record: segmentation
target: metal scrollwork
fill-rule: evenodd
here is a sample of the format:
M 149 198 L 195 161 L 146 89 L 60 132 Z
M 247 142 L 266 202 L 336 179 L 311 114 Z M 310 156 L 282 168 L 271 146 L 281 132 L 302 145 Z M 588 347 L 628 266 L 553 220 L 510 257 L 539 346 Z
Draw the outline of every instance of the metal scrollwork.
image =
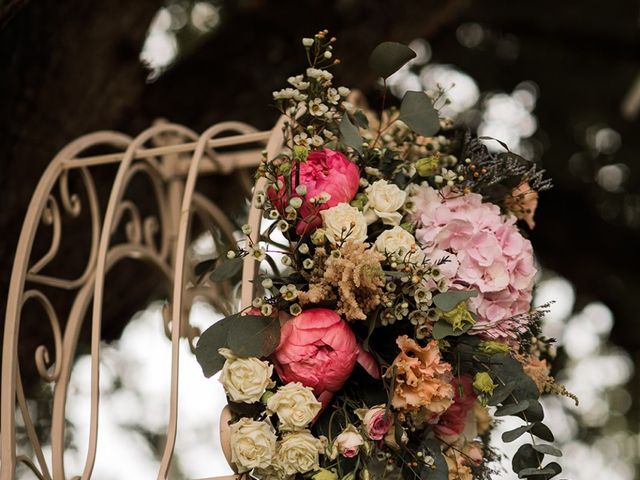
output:
M 7 303 L 2 358 L 2 386 L 0 408 L 0 480 L 14 479 L 17 464 L 23 464 L 40 480 L 89 479 L 92 475 L 97 449 L 100 391 L 99 374 L 101 330 L 105 276 L 123 259 L 133 259 L 154 267 L 172 297 L 163 312 L 164 329 L 172 344 L 171 385 L 167 437 L 159 468 L 158 479 L 168 478 L 177 429 L 179 341 L 185 337 L 193 351 L 200 330 L 188 323 L 188 311 L 195 298 L 205 298 L 223 312 L 230 312 L 233 288 L 227 284 L 213 286 L 191 281 L 188 248 L 192 240 L 192 224 L 195 217 L 204 225 L 215 225 L 226 242 L 233 242 L 234 227 L 222 210 L 196 189 L 196 181 L 200 176 L 236 172 L 243 190 L 249 195 L 247 168 L 258 166 L 261 151 L 272 132 L 260 132 L 238 121 L 214 125 L 200 136 L 181 125 L 158 123 L 134 138 L 115 132 L 98 132 L 79 138 L 60 151 L 44 173 L 31 199 L 16 251 Z M 89 442 L 83 471 L 67 476 L 64 465 L 66 417 L 65 410 L 78 339 L 86 317 L 91 331 L 91 401 Z M 37 374 L 52 388 L 51 461 L 47 461 L 27 403 L 18 357 L 21 334 L 20 326 L 26 304 L 35 304 L 28 315 L 43 315 L 46 319 L 51 340 L 37 347 L 32 358 Z M 77 229 L 83 228 L 89 245 L 80 245 L 87 254 L 82 273 L 64 271 L 59 261 L 70 225 Z M 143 212 L 130 192 L 133 179 L 142 178 L 150 185 L 155 212 Z M 114 164 L 117 169 L 108 198 L 101 198 L 94 180 L 95 170 Z M 20 452 L 16 441 L 16 416 L 26 433 L 29 449 Z M 69 295 L 68 309 L 61 310 L 50 291 L 64 292 Z M 46 239 L 44 254 L 35 255 L 34 246 L 37 239 Z M 88 156 L 86 152 L 96 150 L 113 152 Z

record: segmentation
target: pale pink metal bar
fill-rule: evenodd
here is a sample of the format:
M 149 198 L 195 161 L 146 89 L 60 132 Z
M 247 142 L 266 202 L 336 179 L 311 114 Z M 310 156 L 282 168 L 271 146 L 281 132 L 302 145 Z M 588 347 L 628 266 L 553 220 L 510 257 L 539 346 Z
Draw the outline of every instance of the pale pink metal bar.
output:
M 250 183 L 243 169 L 254 167 L 260 162 L 263 145 L 270 137 L 269 156 L 280 147 L 281 138 L 269 131 L 259 132 L 250 126 L 239 122 L 228 122 L 211 127 L 201 135 L 179 125 L 159 123 L 134 138 L 115 132 L 99 132 L 82 137 L 69 144 L 55 157 L 41 178 L 29 205 L 17 247 L 8 296 L 3 343 L 0 418 L 0 480 L 14 479 L 17 462 L 22 463 L 40 479 L 91 478 L 99 448 L 97 440 L 100 414 L 100 349 L 104 291 L 109 286 L 105 278 L 109 271 L 123 259 L 132 259 L 153 266 L 171 301 L 171 313 L 163 325 L 172 343 L 171 387 L 167 434 L 158 474 L 159 479 L 170 478 L 170 467 L 177 435 L 179 390 L 178 368 L 181 338 L 186 338 L 191 347 L 198 330 L 189 326 L 187 313 L 194 296 L 203 294 L 218 308 L 229 311 L 231 304 L 222 292 L 231 292 L 231 286 L 188 289 L 187 249 L 192 239 L 190 228 L 194 214 L 218 226 L 224 238 L 233 241 L 233 227 L 222 210 L 196 189 L 198 178 L 203 175 L 236 173 L 247 190 Z M 53 356 L 44 345 L 37 347 L 33 354 L 34 365 L 43 382 L 52 384 L 53 398 L 51 425 L 51 461 L 46 458 L 27 405 L 17 356 L 23 304 L 36 303 L 48 321 L 54 348 Z M 88 412 L 90 431 L 83 471 L 67 475 L 64 466 L 66 407 L 79 334 L 88 312 L 91 320 L 91 408 Z M 64 241 L 63 218 L 79 219 L 84 211 L 87 216 L 87 259 L 83 273 L 74 277 L 51 268 Z M 127 195 L 131 179 L 143 176 L 152 186 L 157 211 L 144 217 L 134 202 Z M 111 164 L 119 165 L 103 212 L 93 177 L 93 170 Z M 41 287 L 68 292 L 71 307 L 59 312 Z M 16 451 L 16 415 L 25 427 L 30 448 L 23 452 Z M 50 239 L 49 249 L 39 258 L 32 258 L 33 245 L 40 234 Z M 71 192 L 69 175 L 79 176 L 82 192 Z M 102 155 L 85 155 L 96 147 L 115 151 Z M 245 264 L 244 280 L 256 274 L 254 266 Z M 250 221 L 259 225 L 260 218 L 252 207 Z M 252 294 L 244 288 L 242 294 L 243 301 Z M 119 231 L 124 233 L 124 240 L 113 235 Z M 233 151 L 215 151 L 226 147 L 234 147 Z

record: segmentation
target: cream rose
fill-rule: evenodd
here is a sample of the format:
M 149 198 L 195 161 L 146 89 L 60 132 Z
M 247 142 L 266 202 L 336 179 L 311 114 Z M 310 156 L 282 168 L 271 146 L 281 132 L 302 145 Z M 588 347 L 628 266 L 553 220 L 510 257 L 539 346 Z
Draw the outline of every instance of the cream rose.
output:
M 226 358 L 221 374 L 220 379 L 225 391 L 231 400 L 235 402 L 250 403 L 258 402 L 267 389 L 275 385 L 271 378 L 273 371 L 273 366 L 266 362 L 253 357 L 251 358 L 237 358 L 229 349 L 221 348 L 218 352 Z
M 334 444 L 340 454 L 347 458 L 351 458 L 357 455 L 361 446 L 364 444 L 364 439 L 354 425 L 350 424 L 336 437 Z
M 320 212 L 322 218 L 326 236 L 329 241 L 334 244 L 345 239 L 355 242 L 364 242 L 367 237 L 367 223 L 363 214 L 357 208 L 353 207 L 346 203 L 341 203 L 333 207 Z
M 292 475 L 296 473 L 305 473 L 319 468 L 319 454 L 323 449 L 323 445 L 322 441 L 315 437 L 307 430 L 285 434 L 279 443 L 277 452 L 276 461 L 278 467 L 287 475 Z
M 397 211 L 405 204 L 407 194 L 396 185 L 388 183 L 386 180 L 377 180 L 365 190 L 368 200 L 364 208 L 364 213 L 368 224 L 374 223 L 379 217 L 385 225 L 399 225 L 403 215 Z
M 415 237 L 403 228 L 395 225 L 392 229 L 383 231 L 378 237 L 374 245 L 377 251 L 384 254 L 396 254 L 403 261 L 405 255 L 410 252 L 413 247 L 414 252 L 409 256 L 411 261 L 421 261 L 424 257 L 424 255 L 417 246 Z
M 267 468 L 273 463 L 276 453 L 276 436 L 271 425 L 265 422 L 255 421 L 247 417 L 243 417 L 237 422 L 231 425 L 230 430 L 230 437 L 232 460 L 238 470 L 239 473 L 247 472 L 255 468 Z
M 308 426 L 311 422 L 321 410 L 321 403 L 317 401 L 311 389 L 302 385 L 300 382 L 289 383 L 279 388 L 277 392 L 267 400 L 267 408 L 268 412 L 277 414 L 279 419 L 279 429 L 283 431 L 290 431 L 301 430 Z

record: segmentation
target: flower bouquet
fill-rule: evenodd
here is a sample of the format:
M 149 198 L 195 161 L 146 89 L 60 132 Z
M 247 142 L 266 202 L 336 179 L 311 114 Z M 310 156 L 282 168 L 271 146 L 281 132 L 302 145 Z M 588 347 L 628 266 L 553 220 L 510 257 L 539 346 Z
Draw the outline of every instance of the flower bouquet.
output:
M 254 206 L 262 212 L 264 231 L 253 233 L 247 224 L 242 229 L 247 238 L 217 262 L 210 276 L 215 282 L 235 276 L 243 262 L 256 262 L 261 267 L 253 283 L 255 294 L 240 312 L 215 323 L 200 338 L 195 352 L 206 376 L 219 374 L 229 402 L 228 420 L 230 460 L 235 471 L 261 480 L 307 478 L 318 480 L 351 479 L 490 479 L 498 456 L 489 443 L 494 418 L 511 415 L 522 419 L 522 425 L 501 435 L 504 443 L 528 436 L 511 461 L 520 478 L 550 479 L 562 470 L 549 456 L 560 456 L 538 400 L 543 392 L 567 393 L 550 376 L 551 341 L 539 335 L 539 324 L 546 307 L 531 307 L 535 270 L 532 247 L 522 228 L 531 228 L 539 192 L 551 186 L 536 166 L 513 152 L 491 153 L 480 140 L 437 112 L 446 101 L 446 92 L 407 91 L 399 106 L 386 106 L 386 79 L 416 55 L 411 49 L 398 43 L 384 42 L 371 53 L 370 66 L 382 79 L 382 108 L 377 114 L 356 105 L 349 88 L 334 86 L 331 68 L 341 63 L 333 57 L 335 40 L 324 31 L 302 41 L 309 63 L 306 73 L 288 78 L 289 86 L 272 94 L 282 116 L 282 147 L 276 155 L 265 155 L 258 169 Z

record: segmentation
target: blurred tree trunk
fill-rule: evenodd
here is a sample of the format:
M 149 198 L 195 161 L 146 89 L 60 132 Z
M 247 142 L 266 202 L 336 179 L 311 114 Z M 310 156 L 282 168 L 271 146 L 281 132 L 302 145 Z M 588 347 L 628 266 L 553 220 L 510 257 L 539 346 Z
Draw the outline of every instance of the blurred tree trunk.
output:
M 16 243 L 29 200 L 46 165 L 63 146 L 80 135 L 97 130 L 114 129 L 134 135 L 160 116 L 201 130 L 220 120 L 243 120 L 262 128 L 270 128 L 277 114 L 268 108 L 272 90 L 280 88 L 286 78 L 304 66 L 300 39 L 326 27 L 340 39 L 337 55 L 345 61 L 338 74 L 345 84 L 369 88 L 376 79 L 365 73 L 367 54 L 378 42 L 388 39 L 407 42 L 419 37 L 431 37 L 468 3 L 464 0 L 415 0 L 378 3 L 362 0 L 340 1 L 272 1 L 224 2 L 222 25 L 196 51 L 183 58 L 153 84 L 144 83 L 148 73 L 138 60 L 151 19 L 163 4 L 162 0 L 116 0 L 88 2 L 83 0 L 6 0 L 0 7 L 0 184 L 3 194 L 0 228 L 4 235 L 0 247 L 0 291 L 7 292 Z M 108 278 L 103 338 L 117 338 L 133 313 L 144 306 L 156 284 L 155 279 L 126 266 Z M 38 344 L 51 342 L 39 312 L 28 319 L 25 311 L 21 342 L 26 360 L 22 365 L 26 377 L 34 376 L 33 353 Z M 82 229 L 65 229 L 61 253 L 66 271 L 80 272 L 87 258 L 82 247 L 90 241 Z M 211 184 L 212 198 L 240 204 L 228 180 Z M 96 177 L 98 190 L 107 195 L 112 176 Z M 67 301 L 53 293 L 51 298 L 62 313 L 66 311 Z M 0 312 L 4 313 L 5 295 L 0 300 Z M 79 348 L 86 347 L 86 337 L 82 337 Z

